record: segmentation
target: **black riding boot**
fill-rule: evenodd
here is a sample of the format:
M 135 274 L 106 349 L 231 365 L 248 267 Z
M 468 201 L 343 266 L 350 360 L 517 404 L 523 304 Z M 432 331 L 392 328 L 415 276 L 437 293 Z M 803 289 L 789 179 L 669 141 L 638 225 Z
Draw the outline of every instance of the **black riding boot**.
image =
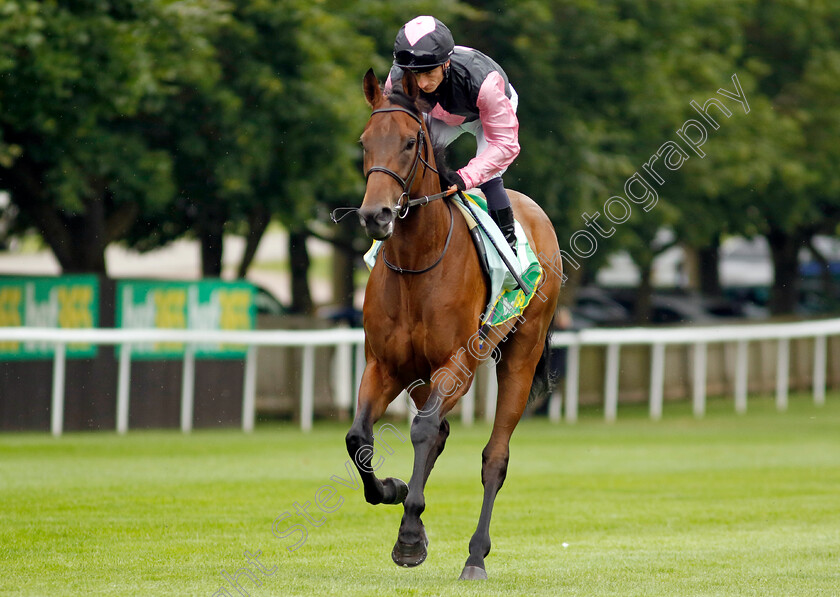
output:
M 513 211 L 510 205 L 510 201 L 500 176 L 492 179 L 478 186 L 484 193 L 487 200 L 489 214 L 493 220 L 499 227 L 505 239 L 510 246 L 514 254 L 516 254 L 516 241 Z
M 514 219 L 512 207 L 507 207 L 500 210 L 495 210 L 488 212 L 493 220 L 499 227 L 505 239 L 510 246 L 515 256 L 516 254 L 516 241 Z

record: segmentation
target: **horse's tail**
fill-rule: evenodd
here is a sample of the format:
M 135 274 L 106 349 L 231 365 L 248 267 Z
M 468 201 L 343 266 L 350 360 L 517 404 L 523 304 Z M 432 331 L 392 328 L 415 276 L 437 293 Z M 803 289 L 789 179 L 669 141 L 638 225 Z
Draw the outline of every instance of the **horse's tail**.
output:
M 551 338 L 552 332 L 550 328 L 546 336 L 543 351 L 537 364 L 533 378 L 528 400 L 529 402 L 540 401 L 544 398 L 550 395 L 553 390 L 556 379 L 551 366 Z

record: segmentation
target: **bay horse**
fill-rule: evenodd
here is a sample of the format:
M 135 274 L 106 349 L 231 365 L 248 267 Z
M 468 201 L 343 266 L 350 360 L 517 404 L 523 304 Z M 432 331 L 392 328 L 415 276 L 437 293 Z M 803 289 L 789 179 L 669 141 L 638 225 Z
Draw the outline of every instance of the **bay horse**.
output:
M 404 74 L 402 91 L 385 96 L 372 69 L 364 76 L 364 92 L 372 113 L 361 137 L 367 181 L 363 202 L 358 212 L 360 222 L 369 237 L 385 241 L 367 283 L 363 311 L 366 364 L 360 385 L 356 415 L 345 441 L 362 479 L 365 498 L 370 504 L 404 504 L 404 512 L 391 559 L 405 568 L 418 565 L 426 559 L 428 542 L 420 516 L 425 508 L 424 487 L 436 460 L 443 450 L 450 430 L 446 416 L 469 388 L 479 363 L 489 355 L 497 355 L 498 396 L 495 419 L 490 438 L 482 454 L 483 504 L 461 579 L 487 579 L 484 559 L 490 551 L 489 525 L 495 498 L 505 479 L 509 457 L 509 440 L 527 404 L 538 363 L 545 365 L 549 328 L 561 286 L 557 260 L 552 271 L 544 266 L 544 259 L 559 259 L 559 245 L 550 220 L 534 201 L 522 194 L 509 190 L 513 209 L 544 269 L 541 285 L 521 316 L 493 328 L 493 333 L 480 338 L 477 332 L 487 301 L 487 282 L 464 219 L 446 198 L 408 209 L 408 200 L 442 194 L 432 149 L 420 108 L 416 78 L 409 70 Z M 409 432 L 414 450 L 414 465 L 408 485 L 398 478 L 379 479 L 371 465 L 373 454 L 373 425 L 403 390 L 408 389 L 417 410 Z

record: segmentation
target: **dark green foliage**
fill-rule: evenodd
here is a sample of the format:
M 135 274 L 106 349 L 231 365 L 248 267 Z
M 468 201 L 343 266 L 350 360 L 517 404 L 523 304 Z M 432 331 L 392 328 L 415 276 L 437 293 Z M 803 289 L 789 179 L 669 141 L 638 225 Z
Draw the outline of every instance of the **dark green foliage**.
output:
M 835 98 L 840 94 L 840 4 L 829 2 L 733 0 L 528 0 L 516 3 L 435 1 L 388 4 L 371 1 L 236 0 L 231 2 L 157 0 L 50 2 L 0 0 L 0 188 L 11 193 L 18 228 L 35 227 L 51 247 L 65 271 L 105 271 L 104 248 L 116 240 L 145 251 L 187 234 L 202 240 L 205 275 L 219 275 L 223 232 L 246 234 L 252 253 L 272 216 L 301 238 L 314 232 L 352 251 L 353 234 L 324 226 L 330 208 L 359 204 L 364 190 L 356 141 L 368 114 L 360 89 L 362 75 L 371 65 L 383 81 L 390 67 L 393 38 L 400 25 L 418 14 L 434 14 L 449 24 L 458 43 L 478 48 L 501 63 L 519 93 L 522 154 L 506 175 L 505 183 L 534 197 L 550 214 L 564 250 L 578 230 L 593 232 L 598 248 L 568 273 L 590 278 L 614 250 L 627 250 L 648 279 L 654 257 L 671 244 L 654 242 L 657 231 L 668 226 L 679 245 L 709 255 L 728 235 L 765 235 L 773 244 L 777 283 L 773 307 L 778 313 L 792 310 L 797 276 L 795 254 L 816 234 L 836 235 L 840 214 L 840 116 Z M 689 101 L 703 103 L 721 88 L 732 90 L 735 73 L 751 105 L 749 114 L 727 99 L 731 114 L 704 144 L 705 157 L 692 155 L 679 170 L 666 172 L 655 207 L 646 212 L 634 203 L 632 216 L 609 235 L 598 235 L 582 215 L 602 213 L 607 199 L 624 193 L 624 183 L 690 118 L 698 118 Z M 467 139 L 453 146 L 450 165 L 460 167 L 475 149 Z

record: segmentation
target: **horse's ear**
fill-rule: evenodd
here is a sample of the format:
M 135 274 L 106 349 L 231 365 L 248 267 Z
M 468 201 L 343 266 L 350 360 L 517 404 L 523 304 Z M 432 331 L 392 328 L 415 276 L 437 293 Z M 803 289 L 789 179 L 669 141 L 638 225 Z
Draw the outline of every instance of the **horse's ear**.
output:
M 405 69 L 403 74 L 402 81 L 403 92 L 410 98 L 416 100 L 419 94 L 419 86 L 415 75 L 411 70 Z
M 382 92 L 377 77 L 376 77 L 372 68 L 371 68 L 366 72 L 363 83 L 365 96 L 369 105 L 373 108 L 382 100 Z

